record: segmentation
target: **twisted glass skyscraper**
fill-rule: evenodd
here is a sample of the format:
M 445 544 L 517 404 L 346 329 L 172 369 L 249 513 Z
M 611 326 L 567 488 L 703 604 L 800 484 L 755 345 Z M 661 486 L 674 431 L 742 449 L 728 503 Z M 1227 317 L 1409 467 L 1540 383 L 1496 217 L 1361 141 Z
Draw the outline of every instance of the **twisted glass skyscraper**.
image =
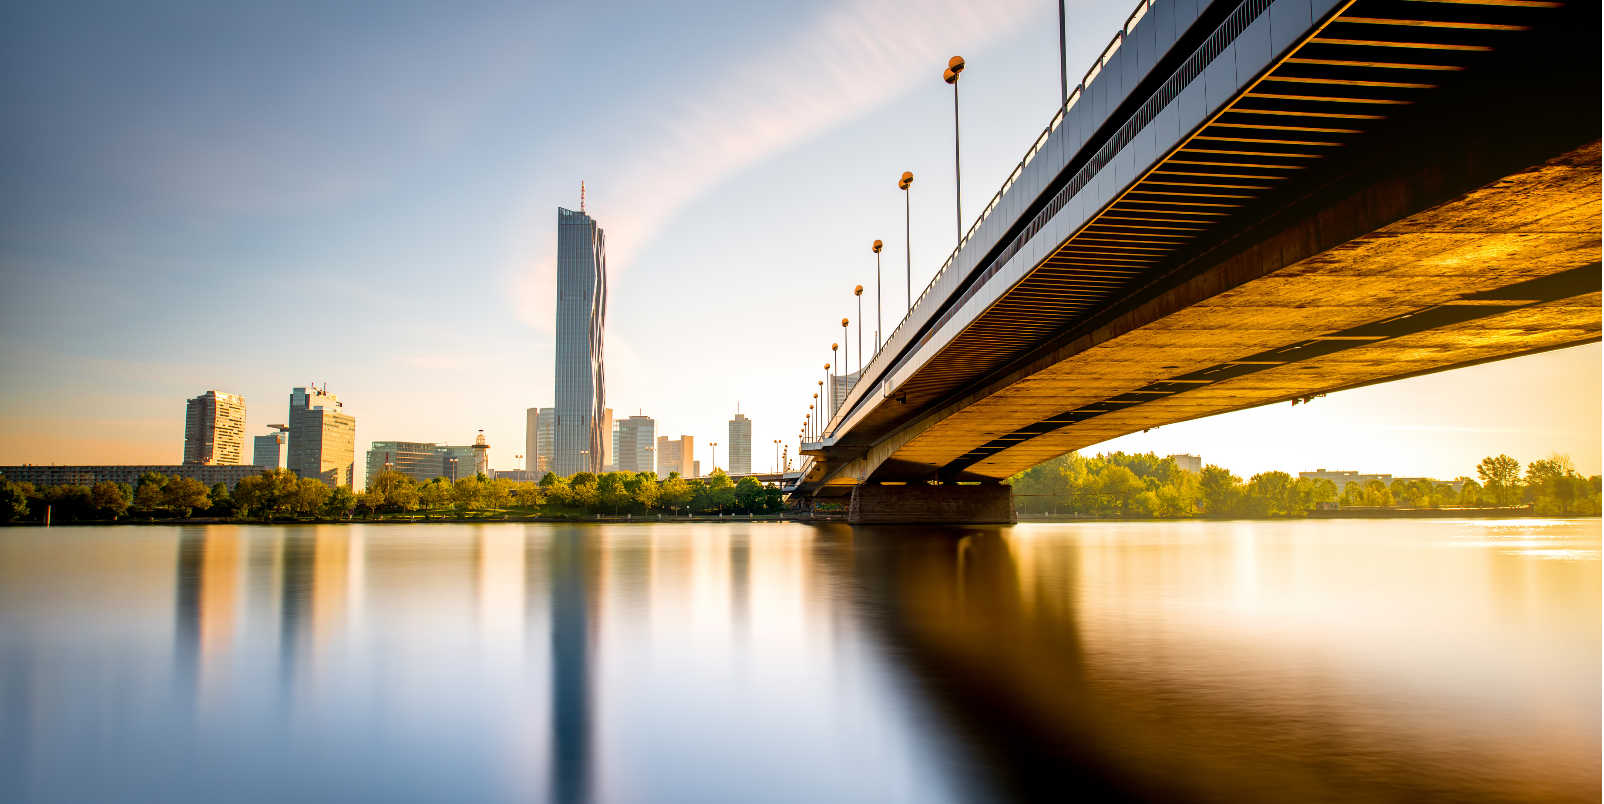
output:
M 555 390 L 556 413 L 554 471 L 564 477 L 581 471 L 600 472 L 604 459 L 604 441 L 612 436 L 603 426 L 605 399 L 603 342 L 606 302 L 605 237 L 595 221 L 584 213 L 558 208 L 558 263 L 556 321 Z

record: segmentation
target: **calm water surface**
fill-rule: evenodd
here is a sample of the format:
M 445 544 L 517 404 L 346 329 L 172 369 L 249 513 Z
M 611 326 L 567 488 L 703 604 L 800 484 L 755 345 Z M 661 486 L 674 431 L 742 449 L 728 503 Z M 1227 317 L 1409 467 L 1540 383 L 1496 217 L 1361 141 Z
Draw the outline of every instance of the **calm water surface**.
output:
M 1457 801 L 1598 801 L 1600 793 L 1600 524 L 1596 521 L 1431 521 L 1042 525 L 944 530 L 778 524 L 247 526 L 0 529 L 0 802 L 480 802 Z

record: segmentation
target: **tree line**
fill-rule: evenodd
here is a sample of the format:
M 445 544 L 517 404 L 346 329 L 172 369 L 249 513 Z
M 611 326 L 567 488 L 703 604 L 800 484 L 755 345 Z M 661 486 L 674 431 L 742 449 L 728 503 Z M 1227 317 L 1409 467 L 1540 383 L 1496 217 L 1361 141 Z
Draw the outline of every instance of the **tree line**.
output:
M 1142 518 L 1174 518 L 1200 516 L 1214 518 L 1298 517 L 1326 502 L 1342 507 L 1389 507 L 1412 508 L 1532 506 L 1534 513 L 1557 515 L 1594 515 L 1600 512 L 1600 476 L 1582 477 L 1566 455 L 1554 454 L 1525 466 L 1507 455 L 1485 458 L 1476 465 L 1477 478 L 1458 477 L 1459 489 L 1449 483 L 1418 480 L 1347 482 L 1342 489 L 1329 479 L 1296 478 L 1281 470 L 1256 474 L 1245 481 L 1225 468 L 1209 464 L 1197 475 L 1181 469 L 1172 458 L 1119 452 L 1088 457 L 1072 451 L 1009 478 L 1019 513 Z
M 784 502 L 779 489 L 746 476 L 737 483 L 720 469 L 707 479 L 686 479 L 674 473 L 660 482 L 654 472 L 579 473 L 564 479 L 550 472 L 538 483 L 489 478 L 482 474 L 454 481 L 441 477 L 422 483 L 394 470 L 376 475 L 368 489 L 357 493 L 349 486 L 330 487 L 315 478 L 302 478 L 283 468 L 241 479 L 232 489 L 222 482 L 209 487 L 189 477 L 144 473 L 135 485 L 106 481 L 94 484 L 35 487 L 30 483 L 0 479 L 0 521 L 42 521 L 48 509 L 53 522 L 114 521 L 129 515 L 147 518 L 189 518 L 194 515 L 257 520 L 381 517 L 387 514 L 480 516 L 517 511 L 530 514 L 584 516 L 597 514 L 706 513 L 764 514 L 781 511 Z

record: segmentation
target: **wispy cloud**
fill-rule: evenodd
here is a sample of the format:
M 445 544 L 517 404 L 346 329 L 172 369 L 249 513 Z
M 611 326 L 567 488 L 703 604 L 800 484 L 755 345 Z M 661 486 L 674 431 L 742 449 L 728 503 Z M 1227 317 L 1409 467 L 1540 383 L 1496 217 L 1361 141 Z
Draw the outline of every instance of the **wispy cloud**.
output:
M 607 207 L 609 271 L 628 272 L 631 259 L 678 211 L 732 176 L 772 156 L 818 136 L 902 92 L 943 58 L 954 41 L 976 51 L 1019 26 L 1037 6 L 1022 0 L 942 0 L 925 4 L 878 0 L 867 3 L 842 4 L 822 12 L 811 25 L 683 103 L 644 121 L 635 158 L 623 160 L 607 175 L 597 175 L 598 183 L 638 188 Z M 552 328 L 554 316 L 555 249 L 549 232 L 536 232 L 535 257 L 511 276 L 510 288 L 520 320 L 545 332 Z

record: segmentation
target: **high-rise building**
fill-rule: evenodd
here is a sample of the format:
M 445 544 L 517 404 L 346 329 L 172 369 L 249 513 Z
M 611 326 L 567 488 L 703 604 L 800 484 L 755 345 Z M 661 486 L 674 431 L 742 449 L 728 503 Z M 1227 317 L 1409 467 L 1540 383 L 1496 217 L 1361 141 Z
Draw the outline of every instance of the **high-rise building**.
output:
M 616 445 L 614 453 L 616 471 L 633 472 L 649 472 L 656 471 L 655 455 L 656 451 L 655 420 L 643 415 L 635 415 L 618 421 Z
M 660 477 L 666 478 L 670 473 L 677 472 L 683 477 L 694 477 L 695 466 L 694 451 L 694 436 L 683 435 L 676 439 L 670 439 L 666 436 L 658 436 L 655 454 L 656 470 Z
M 558 259 L 555 362 L 555 396 L 556 404 L 555 473 L 565 477 L 581 471 L 596 472 L 607 463 L 605 454 L 610 446 L 610 423 L 604 421 L 606 408 L 603 351 L 603 340 L 607 292 L 604 232 L 584 211 L 582 202 L 580 212 L 558 208 Z
M 336 396 L 315 387 L 299 387 L 293 389 L 290 401 L 288 457 L 286 467 L 302 478 L 318 478 L 331 487 L 352 484 L 354 471 L 355 418 L 341 412 L 343 406 Z
M 752 472 L 751 465 L 752 421 L 738 411 L 728 423 L 728 436 L 729 474 L 748 474 Z
M 529 408 L 526 412 L 526 467 L 531 471 L 536 472 L 537 479 L 554 468 L 555 451 L 555 433 L 556 415 L 555 408 Z
M 246 415 L 246 406 L 243 397 L 213 390 L 187 401 L 183 463 L 193 465 L 244 465 L 244 446 Z
M 850 393 L 855 387 L 861 375 L 861 371 L 840 375 L 830 374 L 830 403 L 829 412 L 825 419 L 825 424 L 834 417 Z
M 267 426 L 276 431 L 267 435 L 254 436 L 253 459 L 251 464 L 268 469 L 276 469 L 283 466 L 283 448 L 287 441 L 288 426 L 281 424 L 273 424 Z
M 1203 467 L 1201 457 L 1197 455 L 1185 454 L 1173 454 L 1169 456 L 1177 465 L 1182 470 L 1193 474 L 1197 474 L 1201 473 Z
M 441 470 L 441 455 L 437 452 L 435 443 L 391 441 L 374 441 L 366 455 L 366 473 L 367 485 L 371 486 L 378 474 L 384 471 L 394 471 L 403 474 L 420 483 L 425 483 L 443 474 Z

